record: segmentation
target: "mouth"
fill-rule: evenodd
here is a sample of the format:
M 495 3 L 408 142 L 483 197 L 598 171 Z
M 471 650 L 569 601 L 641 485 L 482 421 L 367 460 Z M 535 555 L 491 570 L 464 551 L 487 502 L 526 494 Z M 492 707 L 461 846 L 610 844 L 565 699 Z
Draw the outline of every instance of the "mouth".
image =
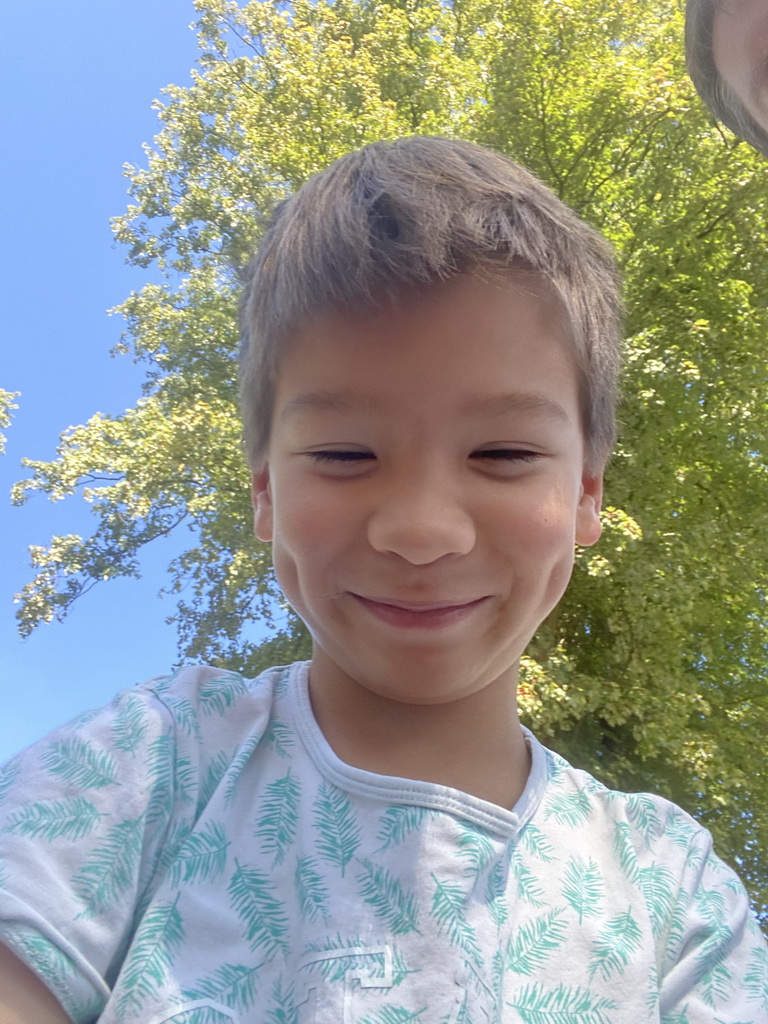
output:
M 468 618 L 482 605 L 487 601 L 488 597 L 460 601 L 440 602 L 408 602 L 383 598 L 371 598 L 350 592 L 356 602 L 379 619 L 389 624 L 404 628 L 441 628 L 462 622 Z

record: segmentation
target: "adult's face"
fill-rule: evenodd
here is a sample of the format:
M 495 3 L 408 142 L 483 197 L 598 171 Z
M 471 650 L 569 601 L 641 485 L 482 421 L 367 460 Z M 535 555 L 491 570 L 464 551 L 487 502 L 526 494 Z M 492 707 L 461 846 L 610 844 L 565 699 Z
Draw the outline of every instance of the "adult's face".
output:
M 715 62 L 721 77 L 756 121 L 768 132 L 768 0 L 719 0 L 713 24 L 713 50 Z

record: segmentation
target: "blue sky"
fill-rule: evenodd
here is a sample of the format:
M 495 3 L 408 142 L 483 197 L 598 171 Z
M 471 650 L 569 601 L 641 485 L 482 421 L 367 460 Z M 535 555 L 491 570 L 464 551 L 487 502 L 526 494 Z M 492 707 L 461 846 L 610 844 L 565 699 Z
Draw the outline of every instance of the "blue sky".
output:
M 23 507 L 10 507 L 10 484 L 26 475 L 20 464 L 21 458 L 51 459 L 61 431 L 98 411 L 115 414 L 136 402 L 143 374 L 128 358 L 109 356 L 121 330 L 120 320 L 105 313 L 150 279 L 151 272 L 125 266 L 123 250 L 112 241 L 109 218 L 124 212 L 128 200 L 122 164 L 143 162 L 141 144 L 155 135 L 158 121 L 150 105 L 167 83 L 186 85 L 198 54 L 192 0 L 79 0 L 74 4 L 49 3 L 32 24 L 33 9 L 23 3 L 7 6 L 3 18 L 4 53 L 0 68 L 0 120 L 4 142 L 0 176 L 2 202 L 0 388 L 21 392 L 0 468 L 0 761 L 77 712 L 106 702 L 117 689 L 167 670 L 175 658 L 175 631 L 164 622 L 173 604 L 157 597 L 174 550 L 172 541 L 147 556 L 141 581 L 111 581 L 79 599 L 64 622 L 41 626 L 27 641 L 18 639 L 12 598 L 32 576 L 27 549 L 30 544 L 45 545 L 55 533 L 89 533 L 92 516 L 77 498 L 55 504 L 36 494 Z

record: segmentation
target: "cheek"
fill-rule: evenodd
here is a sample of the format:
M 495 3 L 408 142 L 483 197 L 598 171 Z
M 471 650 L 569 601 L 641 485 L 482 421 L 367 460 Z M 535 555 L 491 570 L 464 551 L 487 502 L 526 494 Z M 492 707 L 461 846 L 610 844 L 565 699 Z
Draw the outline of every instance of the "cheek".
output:
M 541 491 L 533 490 L 522 500 L 509 508 L 500 510 L 500 514 L 506 518 L 506 534 L 512 541 L 530 550 L 531 557 L 541 558 L 548 550 L 554 554 L 560 549 L 571 551 L 574 545 L 576 512 L 574 495 L 564 489 L 542 489 Z
M 508 517 L 504 527 L 504 534 L 511 549 L 517 571 L 529 579 L 530 585 L 541 592 L 545 601 L 554 604 L 559 599 L 569 582 L 573 567 L 575 551 L 575 512 L 572 495 L 553 493 L 536 496 L 516 509 L 514 516 Z
M 273 545 L 273 562 L 278 579 L 289 600 L 297 585 L 314 589 L 318 586 L 317 577 L 327 573 L 347 546 L 354 532 L 349 513 L 339 501 L 329 501 L 320 490 L 309 494 L 305 486 L 283 486 L 274 510 L 275 526 Z M 321 588 L 328 585 L 320 583 Z

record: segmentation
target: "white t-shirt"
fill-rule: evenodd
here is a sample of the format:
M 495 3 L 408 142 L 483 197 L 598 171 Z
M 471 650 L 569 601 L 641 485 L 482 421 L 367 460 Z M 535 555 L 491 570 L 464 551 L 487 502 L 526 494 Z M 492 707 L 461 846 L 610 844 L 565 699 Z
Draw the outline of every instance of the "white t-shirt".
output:
M 768 1019 L 768 953 L 738 878 L 711 852 L 710 835 L 681 810 L 660 797 L 614 793 L 528 737 L 533 765 L 525 791 L 512 811 L 436 784 L 375 775 L 346 765 L 330 750 L 311 713 L 305 664 L 270 670 L 255 680 L 209 668 L 190 668 L 121 693 L 107 709 L 82 716 L 11 761 L 0 774 L 0 937 L 46 981 L 75 1021 L 105 1024 L 596 1024 L 764 1024 Z

